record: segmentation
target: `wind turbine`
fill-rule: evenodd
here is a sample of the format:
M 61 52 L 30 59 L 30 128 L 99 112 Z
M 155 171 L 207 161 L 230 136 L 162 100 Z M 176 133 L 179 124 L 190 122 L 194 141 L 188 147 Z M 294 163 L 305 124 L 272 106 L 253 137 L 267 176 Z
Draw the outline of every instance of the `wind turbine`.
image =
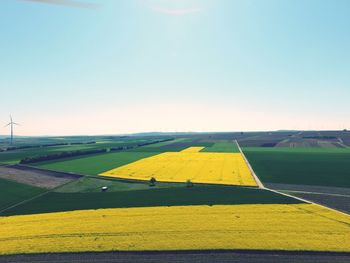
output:
M 20 124 L 13 122 L 12 116 L 10 114 L 10 123 L 9 123 L 3 127 L 5 127 L 10 126 L 11 128 L 11 138 L 10 143 L 12 146 L 13 142 L 13 130 L 14 132 L 13 126 L 16 125 L 20 125 Z

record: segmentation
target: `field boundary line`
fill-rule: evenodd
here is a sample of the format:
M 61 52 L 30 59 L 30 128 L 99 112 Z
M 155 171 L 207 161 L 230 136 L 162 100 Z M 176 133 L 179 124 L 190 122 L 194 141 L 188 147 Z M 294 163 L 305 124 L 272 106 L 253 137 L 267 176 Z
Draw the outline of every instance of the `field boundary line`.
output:
M 278 192 L 280 191 L 268 188 L 265 188 L 265 190 L 279 194 L 285 196 L 296 199 L 303 202 L 310 204 L 314 204 L 319 205 L 319 204 L 313 202 L 305 199 L 303 198 L 297 197 L 293 195 L 288 194 L 283 192 Z
M 296 193 L 307 194 L 322 195 L 333 196 L 342 197 L 346 197 L 350 198 L 350 195 L 340 194 L 325 193 L 319 192 L 302 191 L 292 190 L 282 190 L 278 189 L 278 191 L 282 191 L 290 193 Z
M 336 212 L 340 213 L 344 215 L 349 216 L 349 214 L 345 212 L 341 211 L 331 207 L 312 201 L 302 198 L 289 194 L 282 192 L 278 191 L 280 190 L 269 189 L 271 188 L 266 188 L 264 189 L 281 195 L 282 195 L 296 199 L 300 201 L 302 201 L 309 204 L 313 204 L 321 207 L 329 209 Z
M 15 207 L 19 206 L 23 204 L 31 201 L 35 199 L 45 195 L 49 193 L 50 191 L 51 193 L 51 190 L 47 190 L 49 191 L 46 191 L 28 199 L 23 200 L 15 204 L 11 205 L 10 206 L 5 208 L 1 210 L 0 211 L 0 217 L 2 217 L 2 215 L 1 214 L 6 211 Z
M 349 216 L 349 214 L 331 207 L 312 201 L 302 198 L 276 190 L 269 188 L 265 187 L 260 180 L 254 171 L 248 160 L 244 154 L 237 140 L 233 140 L 237 143 L 238 148 L 246 162 L 251 172 L 255 179 L 258 184 L 259 188 L 272 192 L 288 197 L 304 202 L 309 204 L 313 204 L 321 207 L 329 209 L 336 212 L 340 213 L 344 215 Z
M 310 204 L 311 204 L 325 208 L 329 209 L 336 212 L 340 213 L 344 215 L 349 216 L 349 214 L 331 207 L 312 201 L 302 198 L 289 194 L 282 192 L 281 192 L 278 190 L 276 190 L 268 188 L 264 188 L 265 190 L 279 194 L 285 196 L 296 199 L 303 202 Z
M 30 168 L 35 169 L 39 171 L 48 172 L 59 173 L 74 176 L 72 177 L 76 176 L 76 179 L 80 179 L 80 178 L 88 176 L 92 176 L 93 175 L 74 173 L 76 172 L 67 172 L 56 170 L 44 168 L 39 167 L 30 165 L 22 164 L 18 164 L 18 166 L 26 168 Z
M 257 176 L 249 162 L 241 148 L 237 140 L 234 140 L 239 150 L 245 161 L 245 162 L 247 165 L 259 188 L 264 189 L 266 189 L 262 182 L 260 180 L 258 176 Z
M 32 197 L 28 199 L 23 200 L 19 202 L 9 206 L 1 210 L 0 211 L 0 217 L 2 216 L 1 214 L 6 211 L 13 208 L 21 205 L 36 199 L 45 195 L 51 192 L 55 192 L 55 190 L 59 189 L 59 188 L 71 183 L 82 179 L 84 177 L 79 177 L 81 178 L 77 178 L 77 180 L 70 181 L 56 187 L 51 189 L 46 189 L 48 190 L 44 192 Z

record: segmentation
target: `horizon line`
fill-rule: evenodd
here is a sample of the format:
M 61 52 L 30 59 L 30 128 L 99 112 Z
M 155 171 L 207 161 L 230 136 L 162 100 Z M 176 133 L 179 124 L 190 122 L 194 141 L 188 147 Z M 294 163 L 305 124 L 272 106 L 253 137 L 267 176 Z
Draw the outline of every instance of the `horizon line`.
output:
M 346 129 L 280 129 L 276 130 L 250 130 L 228 131 L 166 131 L 168 132 L 162 131 L 147 131 L 143 132 L 121 133 L 99 134 L 65 134 L 47 135 L 49 134 L 43 135 L 14 135 L 14 137 L 61 137 L 76 137 L 83 136 L 88 137 L 99 136 L 103 137 L 104 136 L 130 136 L 144 134 L 165 134 L 163 135 L 170 134 L 203 134 L 226 133 L 245 133 L 262 132 L 260 133 L 267 132 L 313 132 L 317 131 L 324 132 L 345 132 L 343 131 L 349 132 L 350 130 Z M 0 137 L 7 137 L 10 135 L 4 134 L 0 134 Z

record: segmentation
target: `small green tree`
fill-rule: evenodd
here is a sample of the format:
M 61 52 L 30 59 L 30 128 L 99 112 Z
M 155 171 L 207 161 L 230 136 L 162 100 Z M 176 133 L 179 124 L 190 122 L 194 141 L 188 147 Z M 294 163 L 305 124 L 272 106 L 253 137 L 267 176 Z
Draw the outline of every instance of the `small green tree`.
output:
M 189 188 L 194 186 L 195 185 L 191 182 L 192 181 L 188 179 L 186 182 L 186 186 Z
M 153 176 L 149 181 L 149 186 L 151 186 L 152 187 L 156 185 L 156 180 Z

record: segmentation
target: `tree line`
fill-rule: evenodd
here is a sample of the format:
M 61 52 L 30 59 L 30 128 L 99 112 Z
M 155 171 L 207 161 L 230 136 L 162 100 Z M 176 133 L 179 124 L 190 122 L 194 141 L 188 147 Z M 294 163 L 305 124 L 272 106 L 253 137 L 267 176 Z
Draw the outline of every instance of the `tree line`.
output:
M 38 162 L 49 161 L 59 159 L 74 157 L 87 155 L 103 153 L 119 151 L 127 150 L 135 148 L 149 145 L 157 143 L 169 141 L 174 140 L 174 138 L 167 138 L 169 139 L 158 140 L 147 142 L 145 142 L 129 145 L 120 146 L 116 147 L 108 148 L 90 149 L 84 150 L 66 151 L 37 156 L 26 157 L 21 160 L 20 159 L 20 164 L 29 164 Z

